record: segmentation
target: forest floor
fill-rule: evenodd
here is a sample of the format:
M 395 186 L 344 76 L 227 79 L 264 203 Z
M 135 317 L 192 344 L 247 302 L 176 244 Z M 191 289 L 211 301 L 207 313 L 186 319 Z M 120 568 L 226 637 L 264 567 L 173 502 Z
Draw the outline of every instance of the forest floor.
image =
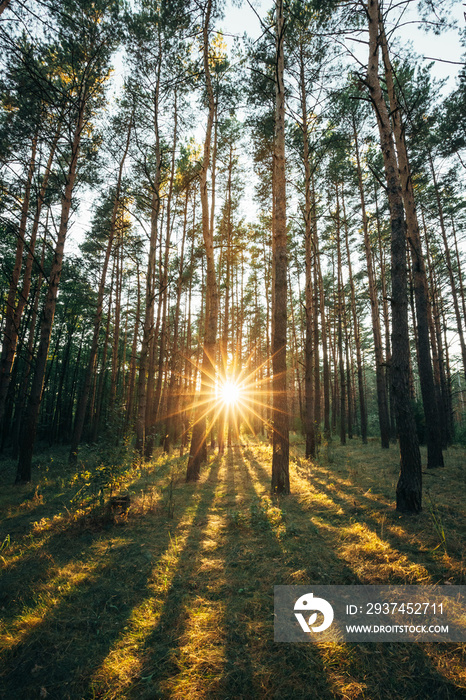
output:
M 400 516 L 393 507 L 399 466 L 396 447 L 383 452 L 375 441 L 364 447 L 354 439 L 345 448 L 333 443 L 312 465 L 302 457 L 303 447 L 295 436 L 290 460 L 292 496 L 270 497 L 271 446 L 260 441 L 244 439 L 220 457 L 212 455 L 197 484 L 184 484 L 186 458 L 157 456 L 150 464 L 127 466 L 120 488 L 132 497 L 128 512 L 112 512 L 104 505 L 79 505 L 104 482 L 110 470 L 84 464 L 78 477 L 68 468 L 64 453 L 55 452 L 38 457 L 32 486 L 13 487 L 14 466 L 11 461 L 0 462 L 2 482 L 0 536 L 0 601 L 1 624 L 0 697 L 7 699 L 187 699 L 251 700 L 255 698 L 298 699 L 453 699 L 466 698 L 466 644 L 450 643 L 285 644 L 273 642 L 273 586 L 277 584 L 466 584 L 466 539 L 465 448 L 451 447 L 446 454 L 446 469 L 424 474 L 424 511 L 417 517 Z

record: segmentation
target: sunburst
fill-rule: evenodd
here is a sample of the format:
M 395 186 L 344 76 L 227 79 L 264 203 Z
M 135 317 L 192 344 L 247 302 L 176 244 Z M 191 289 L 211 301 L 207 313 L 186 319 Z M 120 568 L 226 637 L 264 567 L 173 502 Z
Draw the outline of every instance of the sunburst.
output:
M 240 402 L 242 397 L 242 388 L 240 384 L 230 379 L 225 380 L 218 387 L 218 391 L 219 401 L 223 403 L 224 406 L 234 410 Z
M 184 403 L 183 407 L 172 412 L 170 417 L 183 413 L 194 411 L 194 424 L 207 418 L 207 434 L 216 429 L 230 425 L 238 437 L 240 424 L 245 424 L 252 435 L 256 434 L 258 425 L 263 425 L 271 431 L 274 426 L 267 416 L 271 413 L 272 380 L 270 369 L 271 357 L 259 363 L 255 362 L 256 354 L 253 350 L 241 364 L 237 354 L 227 358 L 222 356 L 219 363 L 210 358 L 210 367 L 195 396 L 190 392 L 191 401 Z M 188 359 L 194 368 L 195 363 Z M 286 406 L 281 410 L 286 411 Z

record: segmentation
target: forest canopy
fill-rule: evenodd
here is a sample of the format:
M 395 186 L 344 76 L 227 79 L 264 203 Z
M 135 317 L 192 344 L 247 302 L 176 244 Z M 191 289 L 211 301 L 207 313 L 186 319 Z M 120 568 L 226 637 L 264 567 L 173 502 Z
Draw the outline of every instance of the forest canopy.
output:
M 271 488 L 274 493 L 289 493 L 289 434 L 303 435 L 308 460 L 334 441 L 377 439 L 382 449 L 399 449 L 401 467 L 396 496 L 398 511 L 421 511 L 421 443 L 427 446 L 427 468 L 443 468 L 443 451 L 454 442 L 466 443 L 465 152 L 466 64 L 456 61 L 457 77 L 446 84 L 436 77 L 435 62 L 421 61 L 402 29 L 410 21 L 438 34 L 449 30 L 451 3 L 276 0 L 267 10 L 243 3 L 261 22 L 258 36 L 233 36 L 228 26 L 229 8 L 217 0 L 61 0 L 4 0 L 0 5 L 0 326 L 1 330 L 0 407 L 1 450 L 17 461 L 17 483 L 30 481 L 34 451 L 45 445 L 68 445 L 70 463 L 78 463 L 80 445 L 102 443 L 130 446 L 141 459 L 150 460 L 157 448 L 187 454 L 186 479 L 196 482 L 211 450 L 220 453 L 246 435 L 267 437 L 272 443 Z

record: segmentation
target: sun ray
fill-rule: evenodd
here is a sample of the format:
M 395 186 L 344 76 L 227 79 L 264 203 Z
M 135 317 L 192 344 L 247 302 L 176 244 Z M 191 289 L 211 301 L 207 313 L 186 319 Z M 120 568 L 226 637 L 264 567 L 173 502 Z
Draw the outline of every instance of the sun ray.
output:
M 177 372 L 179 383 L 176 393 L 178 403 L 170 411 L 160 416 L 160 420 L 172 419 L 176 416 L 185 415 L 181 436 L 186 436 L 194 426 L 207 418 L 206 439 L 213 431 L 223 430 L 230 426 L 238 437 L 242 422 L 252 434 L 256 436 L 259 424 L 273 432 L 273 422 L 266 417 L 272 409 L 270 401 L 273 391 L 273 378 L 270 371 L 272 357 L 267 358 L 254 365 L 257 360 L 255 349 L 251 350 L 246 358 L 240 359 L 239 352 L 225 353 L 224 349 L 220 348 L 218 359 L 205 350 L 208 362 L 202 362 L 202 371 L 199 363 L 187 356 L 183 359 L 194 369 L 194 373 L 186 370 Z M 279 409 L 275 407 L 274 412 L 287 413 L 287 408 Z

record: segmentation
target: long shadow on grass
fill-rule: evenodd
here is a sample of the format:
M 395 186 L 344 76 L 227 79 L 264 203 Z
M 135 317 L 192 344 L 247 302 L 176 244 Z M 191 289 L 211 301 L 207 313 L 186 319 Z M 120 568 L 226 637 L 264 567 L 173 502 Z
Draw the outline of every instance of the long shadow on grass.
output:
M 228 535 L 226 561 L 227 571 L 237 593 L 229 599 L 224 624 L 237 634 L 227 646 L 227 658 L 232 666 L 239 658 L 242 675 L 226 667 L 226 679 L 235 687 L 235 694 L 228 694 L 229 684 L 225 695 L 219 697 L 259 698 L 332 700 L 336 697 L 329 682 L 327 666 L 316 645 L 277 643 L 273 641 L 273 584 L 290 583 L 288 563 L 290 553 L 295 555 L 294 549 L 301 549 L 306 546 L 295 538 L 291 547 L 291 538 L 280 538 L 260 505 L 259 493 L 254 485 L 254 477 L 265 485 L 269 486 L 270 476 L 249 450 L 242 451 L 236 447 L 234 454 L 234 462 L 237 476 L 238 490 L 249 496 L 249 523 L 247 529 L 230 528 Z M 309 576 L 309 581 L 315 581 L 315 574 Z
M 335 475 L 334 480 L 346 495 L 340 495 L 335 489 L 328 486 L 324 483 L 322 477 L 315 477 L 308 475 L 308 481 L 316 491 L 324 494 L 337 506 L 341 507 L 345 514 L 339 517 L 333 514 L 333 519 L 344 520 L 351 512 L 354 520 L 369 527 L 374 535 L 384 541 L 414 564 L 421 565 L 427 570 L 433 582 L 437 582 L 440 573 L 445 571 L 445 566 L 441 564 L 431 551 L 425 550 L 419 551 L 418 546 L 408 542 L 401 536 L 393 532 L 390 527 L 393 524 L 400 525 L 400 516 L 392 507 L 382 504 L 357 492 L 355 487 L 351 488 Z M 393 575 L 390 581 L 391 584 L 397 583 L 402 584 L 406 583 L 405 575 L 401 573 L 397 575 Z M 382 534 L 383 525 L 370 511 L 378 510 L 385 518 L 385 529 Z M 410 536 L 409 526 L 410 522 L 410 516 L 403 516 L 402 524 L 406 527 L 406 537 Z
M 83 533 L 83 537 L 63 539 L 63 533 L 58 533 L 49 541 L 44 543 L 45 550 L 53 543 L 54 567 L 62 563 L 71 563 L 77 558 L 82 564 L 82 578 L 75 583 L 56 605 L 47 596 L 47 571 L 42 574 L 44 600 L 48 601 L 48 609 L 41 609 L 41 592 L 37 590 L 37 579 L 32 571 L 27 579 L 17 578 L 18 589 L 25 588 L 23 599 L 38 606 L 36 618 L 31 605 L 32 619 L 25 621 L 23 635 L 19 629 L 20 640 L 5 656 L 0 673 L 0 696 L 7 698 L 38 698 L 40 689 L 44 687 L 50 700 L 74 699 L 88 696 L 82 690 L 106 657 L 136 607 L 149 595 L 148 583 L 153 567 L 170 545 L 170 528 L 163 516 L 145 516 L 137 523 L 118 528 L 114 526 L 105 532 Z M 145 533 L 150 541 L 150 528 L 157 529 L 156 549 L 150 550 L 144 546 Z M 178 510 L 179 518 L 191 504 L 193 493 L 188 495 Z M 63 585 L 68 585 L 64 576 Z
M 155 627 L 143 642 L 140 651 L 142 667 L 139 677 L 125 691 L 124 697 L 147 698 L 170 697 L 170 692 L 166 686 L 178 675 L 183 662 L 180 658 L 180 648 L 183 636 L 187 631 L 187 625 L 190 615 L 190 610 L 197 596 L 208 596 L 208 592 L 200 589 L 198 578 L 195 574 L 199 561 L 200 547 L 208 521 L 208 515 L 214 499 L 220 465 L 219 459 L 215 459 L 211 465 L 207 479 L 201 484 L 192 486 L 191 494 L 201 493 L 191 525 L 190 530 L 176 564 L 176 570 L 173 576 L 170 587 L 164 598 L 163 609 Z
M 24 548 L 23 553 L 12 563 L 8 562 L 8 550 L 6 554 L 6 565 L 0 579 L 0 607 L 3 619 L 9 622 L 17 616 L 22 609 L 34 607 L 39 587 L 46 584 L 52 572 L 59 569 L 76 560 L 85 562 L 98 539 L 119 536 L 125 533 L 127 529 L 115 527 L 112 515 L 103 513 L 101 508 L 89 513 L 84 511 L 77 517 L 55 525 L 51 525 L 51 519 L 58 511 L 59 502 L 57 497 L 43 505 L 44 511 L 48 516 L 52 529 L 50 535 L 45 532 L 31 532 L 16 544 Z M 32 525 L 31 513 L 26 516 L 21 513 L 6 520 L 15 524 L 18 520 L 23 524 Z M 142 476 L 131 484 L 131 489 L 137 493 L 139 483 L 145 483 L 146 477 Z M 63 498 L 60 502 L 63 511 Z M 159 471 L 157 478 L 161 476 Z
M 328 541 L 320 531 L 309 519 L 309 512 L 302 507 L 294 496 L 289 497 L 282 497 L 277 501 L 284 510 L 291 508 L 305 521 L 308 532 L 304 540 L 295 538 L 287 538 L 280 540 L 281 552 L 289 564 L 306 569 L 308 583 L 330 584 L 334 583 L 320 567 L 321 559 L 331 571 L 333 576 L 338 575 L 342 583 L 355 584 L 360 583 L 359 577 L 350 567 L 337 556 L 329 553 Z M 257 478 L 268 490 L 270 486 L 271 475 L 256 458 L 254 454 L 250 449 L 245 449 L 241 458 L 242 462 L 253 478 Z M 312 542 L 306 545 L 310 537 Z M 315 556 L 320 555 L 317 561 Z M 312 547 L 308 545 L 312 543 Z
M 439 666 L 448 666 L 448 662 L 460 669 L 464 666 L 464 655 L 457 644 L 428 645 L 407 643 L 391 644 L 364 644 L 348 643 L 331 648 L 314 644 L 310 650 L 306 645 L 294 645 L 293 650 L 298 646 L 302 659 L 318 654 L 322 661 L 324 674 L 336 672 L 337 678 L 344 679 L 338 690 L 333 685 L 331 697 L 366 697 L 372 700 L 385 700 L 390 697 L 399 700 L 418 700 L 422 698 L 440 700 L 456 700 L 465 697 L 465 690 L 443 676 L 436 667 L 435 655 L 441 648 L 443 656 L 438 659 Z M 331 583 L 336 584 L 355 583 L 359 581 L 349 579 L 347 575 L 348 568 L 346 563 L 343 568 L 336 566 L 332 568 L 334 579 L 330 581 L 316 581 L 313 566 L 307 568 L 307 583 Z M 255 459 L 251 451 L 247 450 L 245 454 L 251 467 L 256 473 L 261 481 L 268 483 L 270 478 L 263 466 Z M 307 692 L 302 697 L 311 699 L 327 697 L 319 690 L 309 689 L 309 678 L 302 669 L 303 683 L 307 682 Z M 333 512 L 327 514 L 320 512 L 320 517 L 334 527 Z M 302 511 L 302 516 L 309 519 L 309 511 L 295 502 L 295 508 Z M 291 693 L 276 695 L 281 698 L 299 696 Z M 322 485 L 316 482 L 315 488 L 322 491 Z M 327 551 L 332 544 L 327 541 L 325 545 Z M 338 555 L 332 554 L 332 559 L 338 559 Z M 279 568 L 275 562 L 278 577 Z M 288 645 L 276 645 L 282 648 Z M 348 689 L 343 691 L 344 685 Z M 290 547 L 292 551 L 293 540 Z
M 223 624 L 225 644 L 225 660 L 223 672 L 212 690 L 211 697 L 225 698 L 230 697 L 239 700 L 247 700 L 257 697 L 258 690 L 255 684 L 251 654 L 252 649 L 249 645 L 251 635 L 247 628 L 245 607 L 247 603 L 243 594 L 249 585 L 250 571 L 244 569 L 241 564 L 245 561 L 242 543 L 231 528 L 227 526 L 223 549 L 225 576 L 229 586 L 229 590 L 225 591 L 227 603 L 225 607 L 223 619 L 219 624 Z M 227 502 L 236 503 L 236 496 L 244 497 L 244 488 L 237 484 L 233 452 L 229 448 L 226 459 L 226 492 Z

